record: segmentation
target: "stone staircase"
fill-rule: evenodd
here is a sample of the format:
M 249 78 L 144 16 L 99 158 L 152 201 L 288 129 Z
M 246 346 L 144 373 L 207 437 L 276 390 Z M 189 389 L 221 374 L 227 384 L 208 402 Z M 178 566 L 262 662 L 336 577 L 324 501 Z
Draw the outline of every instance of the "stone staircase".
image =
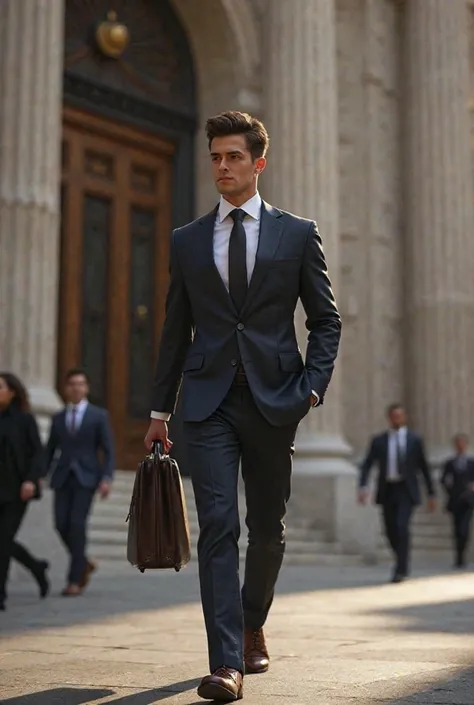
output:
M 95 502 L 90 522 L 89 537 L 89 554 L 104 563 L 126 564 L 127 517 L 135 473 L 119 471 L 116 475 L 113 491 L 107 502 Z M 324 530 L 308 528 L 306 518 L 292 515 L 291 502 L 287 522 L 287 547 L 285 563 L 289 565 L 343 565 L 360 564 L 362 557 L 344 552 L 339 542 L 329 541 Z M 431 515 L 424 509 L 420 508 L 416 511 L 412 524 L 412 565 L 443 564 L 450 565 L 453 559 L 450 518 L 440 510 Z M 196 545 L 198 534 L 198 524 L 190 478 L 183 478 L 183 482 L 187 503 L 192 545 L 192 560 L 196 561 Z M 392 560 L 385 538 L 381 529 L 378 545 L 377 562 L 384 562 Z M 241 559 L 245 556 L 246 532 L 244 517 L 245 503 L 242 492 L 240 492 L 241 521 L 242 533 L 240 541 Z
M 89 525 L 89 554 L 102 562 L 126 563 L 126 554 L 127 524 L 125 520 L 128 512 L 135 473 L 121 471 L 116 473 L 113 491 L 106 502 L 95 502 Z M 307 528 L 303 522 L 303 518 L 294 517 L 290 515 L 288 521 L 285 563 L 295 565 L 313 564 L 328 565 L 347 565 L 360 563 L 360 557 L 342 552 L 340 544 L 326 540 L 325 531 Z M 192 560 L 196 561 L 196 545 L 198 534 L 198 524 L 191 484 L 189 478 L 183 478 L 183 482 L 187 503 L 192 545 Z M 241 558 L 245 555 L 246 537 L 244 514 L 245 502 L 241 494 L 240 500 L 242 535 L 240 540 Z

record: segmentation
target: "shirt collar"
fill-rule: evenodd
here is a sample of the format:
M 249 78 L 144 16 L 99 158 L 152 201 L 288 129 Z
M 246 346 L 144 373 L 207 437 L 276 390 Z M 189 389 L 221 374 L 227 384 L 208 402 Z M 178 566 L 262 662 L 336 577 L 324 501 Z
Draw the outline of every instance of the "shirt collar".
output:
M 392 428 L 391 427 L 390 432 L 395 435 L 402 434 L 406 434 L 407 430 L 407 426 L 403 426 L 398 429 L 394 429 Z
M 84 399 L 76 405 L 70 403 L 69 402 L 67 407 L 70 412 L 74 408 L 75 408 L 77 413 L 85 410 L 88 404 L 88 399 Z
M 262 200 L 258 191 L 255 195 L 240 207 L 244 212 L 258 222 L 260 219 L 260 215 Z M 221 195 L 218 212 L 218 219 L 220 224 L 236 207 L 230 203 Z

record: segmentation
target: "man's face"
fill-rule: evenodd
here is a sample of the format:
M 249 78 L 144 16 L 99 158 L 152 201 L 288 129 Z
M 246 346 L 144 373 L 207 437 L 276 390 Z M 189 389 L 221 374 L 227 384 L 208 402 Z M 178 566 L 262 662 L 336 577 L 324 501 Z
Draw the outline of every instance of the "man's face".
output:
M 230 135 L 223 137 L 217 137 L 213 139 L 210 151 L 213 177 L 219 193 L 225 197 L 237 197 L 256 190 L 258 176 L 265 167 L 266 162 L 264 158 L 254 160 L 247 146 L 245 135 Z
M 84 375 L 78 374 L 71 377 L 66 384 L 66 395 L 67 401 L 73 404 L 77 404 L 81 401 L 86 398 L 89 392 L 89 386 Z
M 460 435 L 461 436 L 457 436 L 454 440 L 454 447 L 457 454 L 464 454 L 467 452 L 468 446 L 468 440 L 466 436 Z
M 390 424 L 393 429 L 398 429 L 406 425 L 406 414 L 404 408 L 398 407 L 390 412 L 389 419 Z

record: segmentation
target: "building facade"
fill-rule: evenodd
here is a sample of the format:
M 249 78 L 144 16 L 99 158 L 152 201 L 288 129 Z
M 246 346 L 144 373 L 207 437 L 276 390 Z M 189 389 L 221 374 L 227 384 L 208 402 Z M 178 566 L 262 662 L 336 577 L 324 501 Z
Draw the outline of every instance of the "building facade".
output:
M 147 424 L 149 389 L 163 317 L 171 229 L 212 208 L 217 198 L 210 178 L 203 126 L 207 117 L 228 108 L 248 111 L 264 119 L 271 136 L 268 168 L 261 182 L 262 196 L 275 205 L 318 220 L 343 320 L 343 342 L 338 366 L 324 407 L 307 416 L 299 432 L 295 469 L 303 478 L 327 478 L 318 490 L 321 503 L 332 505 L 338 479 L 354 475 L 353 461 L 362 451 L 369 435 L 383 424 L 384 405 L 394 400 L 405 402 L 435 461 L 443 456 L 452 433 L 472 427 L 474 406 L 474 228 L 471 139 L 474 86 L 474 8 L 465 0 L 60 0 L 5 0 L 0 6 L 0 366 L 15 371 L 28 383 L 35 409 L 46 427 L 48 416 L 60 406 L 61 378 L 68 367 L 83 364 L 91 375 L 94 399 L 109 408 L 117 438 L 119 465 L 134 468 Z M 304 312 L 298 311 L 296 325 L 304 348 Z

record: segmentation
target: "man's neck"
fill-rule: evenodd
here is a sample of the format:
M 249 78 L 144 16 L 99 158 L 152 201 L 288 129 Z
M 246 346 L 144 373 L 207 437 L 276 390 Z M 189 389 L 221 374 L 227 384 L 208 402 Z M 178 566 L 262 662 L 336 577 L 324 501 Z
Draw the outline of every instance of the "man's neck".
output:
M 232 196 L 223 196 L 224 200 L 225 200 L 234 207 L 239 208 L 251 199 L 258 193 L 256 187 L 255 190 L 247 192 L 243 194 Z

